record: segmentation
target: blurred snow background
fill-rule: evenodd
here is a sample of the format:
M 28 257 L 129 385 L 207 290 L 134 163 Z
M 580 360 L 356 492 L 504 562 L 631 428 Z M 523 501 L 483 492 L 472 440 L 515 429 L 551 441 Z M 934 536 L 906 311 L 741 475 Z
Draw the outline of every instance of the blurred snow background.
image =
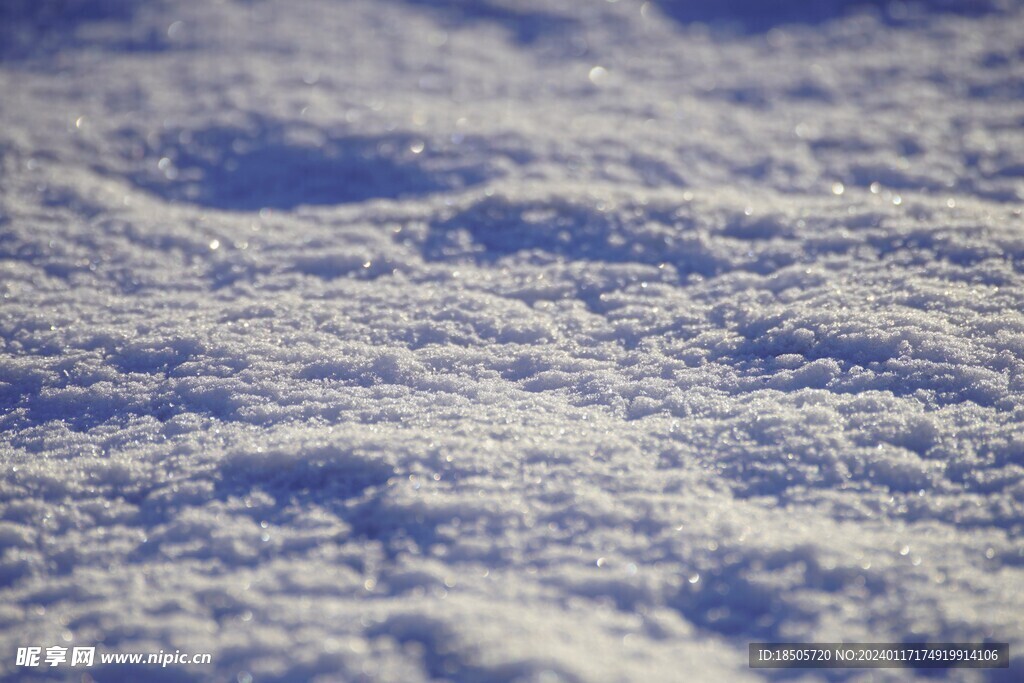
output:
M 1014 0 L 899 2 L 504 0 L 165 0 L 4 0 L 0 13 L 0 673 L 9 680 L 49 680 L 70 672 L 14 668 L 18 645 L 98 645 L 102 652 L 212 651 L 213 667 L 94 667 L 95 681 L 730 681 L 797 677 L 748 671 L 746 642 L 759 639 L 839 641 L 1011 641 L 1011 671 L 938 673 L 949 680 L 1020 680 L 1024 629 L 1024 9 Z M 806 672 L 800 680 L 907 681 L 911 672 Z

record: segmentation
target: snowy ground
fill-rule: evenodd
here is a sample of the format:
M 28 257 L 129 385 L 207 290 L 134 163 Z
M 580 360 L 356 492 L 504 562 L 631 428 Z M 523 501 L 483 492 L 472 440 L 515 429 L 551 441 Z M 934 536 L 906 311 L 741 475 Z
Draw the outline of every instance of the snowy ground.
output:
M 15 667 L 18 645 L 96 645 L 104 652 L 212 652 L 211 667 L 92 667 L 93 680 L 202 681 L 728 681 L 797 679 L 795 673 L 748 670 L 749 640 L 1009 641 L 1015 659 L 1009 672 L 939 672 L 947 680 L 1021 680 L 1024 664 L 1024 8 L 1013 0 L 882 2 L 552 0 L 153 1 L 3 0 L 0 18 L 0 675 L 10 680 L 65 678 L 72 670 Z M 912 673 L 831 671 L 804 674 L 801 680 L 906 681 Z

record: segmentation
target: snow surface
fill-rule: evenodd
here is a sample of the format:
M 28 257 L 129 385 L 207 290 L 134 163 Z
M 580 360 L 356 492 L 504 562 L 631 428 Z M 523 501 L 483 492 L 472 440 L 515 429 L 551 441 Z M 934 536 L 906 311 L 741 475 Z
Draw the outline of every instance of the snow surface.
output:
M 755 672 L 746 667 L 749 640 L 1010 641 L 1011 670 L 937 672 L 945 680 L 1020 680 L 1024 675 L 1024 12 L 1019 2 L 580 1 L 5 0 L 0 13 L 0 674 L 10 680 L 48 680 L 59 673 L 13 667 L 18 645 L 98 645 L 107 652 L 213 652 L 212 667 L 94 667 L 96 681 L 574 681 L 909 680 L 911 671 Z

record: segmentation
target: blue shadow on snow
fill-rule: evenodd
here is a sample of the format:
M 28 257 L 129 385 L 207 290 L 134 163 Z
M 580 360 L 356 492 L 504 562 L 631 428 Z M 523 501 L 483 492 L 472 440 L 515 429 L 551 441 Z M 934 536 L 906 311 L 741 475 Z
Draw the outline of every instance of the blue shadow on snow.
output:
M 741 33 L 752 34 L 766 32 L 779 26 L 790 24 L 817 25 L 860 11 L 873 9 L 884 11 L 890 19 L 922 12 L 952 13 L 971 16 L 977 16 L 1001 10 L 1001 0 L 920 0 L 906 3 L 895 0 L 717 0 L 710 2 L 703 0 L 652 0 L 663 14 L 682 24 L 700 23 Z
M 375 199 L 396 199 L 458 189 L 483 182 L 490 175 L 484 165 L 469 163 L 457 148 L 436 149 L 410 133 L 399 132 L 380 135 L 329 135 L 311 126 L 258 119 L 255 124 L 243 126 L 217 125 L 198 130 L 180 129 L 168 131 L 154 144 L 148 144 L 134 131 L 125 132 L 121 141 L 129 161 L 128 179 L 138 187 L 170 201 L 190 203 L 221 210 L 250 211 L 265 208 L 287 210 L 303 205 L 335 205 Z

